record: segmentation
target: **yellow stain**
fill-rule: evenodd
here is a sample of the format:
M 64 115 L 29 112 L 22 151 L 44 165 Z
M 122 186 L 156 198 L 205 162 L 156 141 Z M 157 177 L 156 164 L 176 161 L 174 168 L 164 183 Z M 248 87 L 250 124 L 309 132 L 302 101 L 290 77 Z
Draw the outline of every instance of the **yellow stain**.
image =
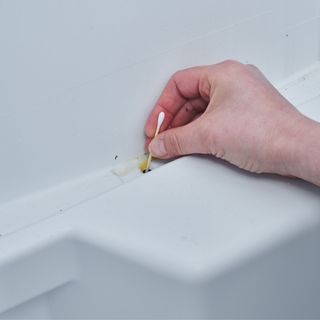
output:
M 140 163 L 139 167 L 142 172 L 144 173 L 147 167 L 147 160 L 143 161 L 142 163 Z

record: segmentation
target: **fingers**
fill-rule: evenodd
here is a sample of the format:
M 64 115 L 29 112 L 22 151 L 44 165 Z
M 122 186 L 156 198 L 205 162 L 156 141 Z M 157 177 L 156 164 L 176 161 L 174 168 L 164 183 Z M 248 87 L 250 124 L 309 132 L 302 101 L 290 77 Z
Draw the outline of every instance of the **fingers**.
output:
M 187 112 L 184 108 L 180 109 L 180 110 L 173 121 L 172 122 L 169 128 L 173 128 L 182 126 L 187 124 L 197 119 L 201 116 L 202 116 L 204 111 L 208 104 L 201 99 L 202 103 L 198 104 L 202 106 L 200 108 L 196 108 L 196 107 Z M 144 148 L 145 151 L 148 152 L 148 147 L 150 143 L 152 140 L 152 138 L 146 137 Z M 195 111 L 198 110 L 200 111 Z M 182 115 L 185 114 L 184 116 Z
M 150 142 L 149 149 L 152 155 L 158 158 L 165 159 L 176 157 L 178 156 L 196 153 L 200 153 L 204 154 L 209 153 L 208 147 L 205 143 L 206 139 L 202 139 L 203 135 L 200 119 L 192 122 L 187 125 L 176 128 L 166 130 L 160 134 L 154 139 Z
M 158 116 L 160 112 L 165 112 L 165 119 L 161 129 L 162 132 L 167 129 L 179 111 L 186 103 L 190 99 L 196 99 L 201 98 L 205 101 L 209 101 L 209 94 L 210 90 L 207 79 L 208 67 L 196 67 L 177 72 L 168 82 L 159 99 L 150 115 L 146 125 L 145 132 L 148 137 L 152 138 L 154 135 Z M 182 116 L 182 122 L 186 122 L 186 118 Z M 178 117 L 178 123 L 180 121 Z
M 207 102 L 205 101 L 201 98 L 197 98 L 192 100 L 188 100 L 181 108 L 177 113 L 171 123 L 171 127 L 173 128 L 185 125 L 192 121 L 196 115 L 197 115 L 204 112 L 207 106 Z

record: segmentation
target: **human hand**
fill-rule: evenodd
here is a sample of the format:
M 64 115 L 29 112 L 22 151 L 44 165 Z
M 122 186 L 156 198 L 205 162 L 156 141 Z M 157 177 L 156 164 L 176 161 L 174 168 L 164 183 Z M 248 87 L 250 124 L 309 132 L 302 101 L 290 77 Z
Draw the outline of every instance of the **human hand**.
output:
M 256 67 L 233 61 L 226 61 L 215 65 L 198 67 L 179 71 L 173 75 L 163 91 L 147 122 L 145 130 L 147 138 L 147 144 L 151 141 L 149 149 L 154 157 L 165 159 L 193 153 L 210 154 L 223 159 L 243 169 L 253 172 L 259 173 L 263 172 L 299 176 L 296 171 L 299 161 L 303 162 L 303 158 L 298 159 L 297 148 L 297 143 L 301 143 L 305 133 L 314 127 L 320 128 L 317 123 L 305 117 L 277 91 Z M 161 129 L 161 133 L 152 141 L 158 115 L 161 111 L 165 112 L 166 117 Z

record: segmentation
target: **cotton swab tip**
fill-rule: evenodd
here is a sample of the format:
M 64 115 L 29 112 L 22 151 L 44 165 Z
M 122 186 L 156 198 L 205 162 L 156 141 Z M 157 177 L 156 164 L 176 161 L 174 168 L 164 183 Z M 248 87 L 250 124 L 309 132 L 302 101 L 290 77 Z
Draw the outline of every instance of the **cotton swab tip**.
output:
M 159 130 L 163 122 L 165 117 L 165 113 L 164 112 L 160 112 L 158 118 L 157 126 L 157 130 Z

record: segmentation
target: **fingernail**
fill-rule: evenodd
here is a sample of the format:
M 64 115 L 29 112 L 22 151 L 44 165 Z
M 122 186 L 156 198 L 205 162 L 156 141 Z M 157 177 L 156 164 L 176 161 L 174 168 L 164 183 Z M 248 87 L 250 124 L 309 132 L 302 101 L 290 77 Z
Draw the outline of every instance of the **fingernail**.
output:
M 157 138 L 153 140 L 152 140 L 149 146 L 149 150 L 153 156 L 158 157 L 163 157 L 167 155 L 167 152 L 165 147 L 164 140 L 161 138 Z

